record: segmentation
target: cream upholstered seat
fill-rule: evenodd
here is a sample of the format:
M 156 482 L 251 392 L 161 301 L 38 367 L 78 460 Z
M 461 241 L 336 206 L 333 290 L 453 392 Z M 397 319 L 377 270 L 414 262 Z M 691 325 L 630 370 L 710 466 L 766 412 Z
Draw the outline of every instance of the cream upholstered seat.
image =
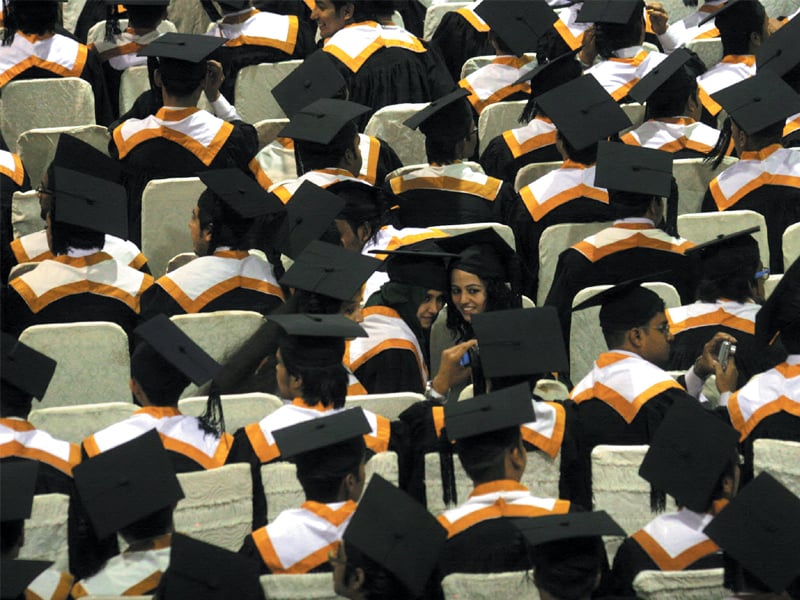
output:
M 247 425 L 258 421 L 283 406 L 283 402 L 277 397 L 271 394 L 263 393 L 247 393 L 241 394 L 222 395 L 221 397 L 226 427 L 229 432 L 233 432 Z M 188 415 L 199 416 L 203 413 L 206 407 L 207 397 L 194 397 L 181 399 L 178 406 L 181 412 Z
M 766 222 L 764 216 L 754 211 L 748 210 L 727 211 L 678 215 L 677 224 L 678 231 L 680 236 L 697 244 L 712 240 L 719 235 L 731 233 L 755 226 L 760 226 L 760 230 L 752 234 L 758 242 L 760 258 L 764 265 L 769 265 L 770 255 L 767 234 Z
M 638 597 L 644 600 L 705 600 L 725 598 L 729 597 L 730 592 L 723 587 L 723 568 L 712 569 L 673 571 L 656 571 L 646 570 L 639 573 L 633 581 L 633 585 Z
M 400 392 L 398 393 L 374 394 L 358 395 L 348 396 L 346 401 L 345 408 L 355 408 L 359 407 L 373 412 L 394 421 L 402 412 L 415 403 L 420 402 L 424 400 L 424 395 L 410 392 Z
M 505 131 L 520 126 L 519 119 L 522 112 L 527 102 L 526 100 L 517 100 L 519 101 L 497 102 L 488 106 L 482 111 L 478 120 L 479 152 L 483 153 L 491 140 Z
M 307 574 L 296 574 L 264 575 L 259 579 L 266 598 L 273 600 L 337 600 L 342 598 L 334 593 L 331 573 L 309 573 Z
M 800 257 L 800 223 L 796 223 L 786 228 L 782 236 L 782 246 L 784 266 L 784 271 Z
M 68 530 L 69 496 L 62 494 L 35 495 L 30 519 L 25 520 L 25 539 L 19 555 L 19 559 L 33 559 L 55 561 L 53 567 L 59 570 L 68 571 Z
M 425 136 L 418 130 L 412 130 L 402 123 L 417 112 L 426 107 L 428 103 L 403 103 L 383 107 L 376 111 L 370 118 L 364 130 L 365 135 L 379 138 L 387 143 L 396 153 L 404 165 L 416 164 L 426 157 L 425 146 Z
M 769 473 L 796 495 L 800 495 L 800 442 L 768 439 L 759 439 L 754 441 L 754 476 L 764 471 Z
M 490 573 L 454 573 L 446 576 L 442 582 L 442 586 L 446 600 L 489 600 L 519 598 L 538 600 L 540 596 L 534 584 L 531 572 L 520 571 L 518 572 Z
M 733 164 L 739 160 L 732 157 L 724 157 L 717 169 L 711 169 L 709 164 L 705 163 L 703 158 L 695 158 L 677 159 L 673 161 L 673 172 L 679 191 L 678 214 L 681 215 L 701 212 L 703 200 L 711 180 Z
M 423 36 L 425 40 L 430 40 L 443 17 L 445 13 L 456 10 L 468 6 L 471 2 L 451 2 L 449 1 L 432 4 L 427 8 L 424 20 L 423 31 Z
M 12 197 L 11 220 L 14 239 L 25 235 L 43 230 L 45 227 L 45 222 L 41 217 L 41 209 L 37 192 L 33 190 L 25 192 L 15 192 Z
M 110 402 L 104 403 L 69 406 L 61 406 L 37 409 L 32 410 L 28 419 L 35 427 L 48 433 L 55 438 L 79 444 L 89 436 L 102 429 L 126 419 L 132 415 L 139 407 L 131 402 Z
M 266 119 L 274 119 L 287 117 L 285 113 L 269 91 L 299 66 L 304 61 L 300 60 L 283 61 L 246 66 L 239 70 L 236 77 L 235 92 L 235 105 L 237 111 L 245 122 L 253 123 Z
M 561 167 L 563 161 L 547 161 L 549 162 L 532 163 L 521 168 L 517 173 L 515 180 L 514 186 L 517 193 L 524 187 L 542 177 L 548 173 Z

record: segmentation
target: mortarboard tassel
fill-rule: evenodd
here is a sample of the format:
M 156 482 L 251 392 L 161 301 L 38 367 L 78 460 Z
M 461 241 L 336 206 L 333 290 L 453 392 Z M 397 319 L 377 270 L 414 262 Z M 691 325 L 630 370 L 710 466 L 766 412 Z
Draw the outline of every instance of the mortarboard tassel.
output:
M 453 460 L 453 451 L 452 444 L 447 434 L 446 427 L 441 430 L 439 454 L 440 462 L 440 473 L 442 482 L 443 492 L 442 500 L 447 507 L 458 503 Z
M 214 434 L 219 438 L 225 431 L 225 425 L 224 416 L 219 388 L 216 382 L 212 381 L 206 406 L 206 410 L 199 418 L 199 427 L 205 432 Z

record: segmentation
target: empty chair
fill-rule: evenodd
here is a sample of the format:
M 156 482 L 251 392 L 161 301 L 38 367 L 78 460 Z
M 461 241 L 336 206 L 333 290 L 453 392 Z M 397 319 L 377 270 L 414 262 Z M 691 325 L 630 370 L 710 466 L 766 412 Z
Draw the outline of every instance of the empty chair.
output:
M 678 571 L 654 571 L 646 570 L 639 573 L 634 580 L 633 585 L 638 597 L 643 600 L 702 600 L 724 598 L 729 597 L 730 593 L 723 585 L 723 568 L 711 569 L 690 570 Z
M 787 270 L 792 263 L 800 257 L 800 223 L 796 223 L 786 228 L 782 237 L 782 242 L 784 270 Z
M 128 337 L 119 325 L 107 322 L 75 322 L 77 323 L 35 325 L 25 329 L 19 337 L 20 341 L 54 359 L 58 362 L 53 378 L 41 403 L 40 408 L 114 402 L 130 402 L 131 394 L 129 387 L 130 365 Z
M 209 470 L 177 474 L 185 496 L 178 504 L 174 514 L 175 530 L 195 538 L 227 549 L 234 552 L 239 550 L 247 534 L 251 533 L 252 523 L 252 479 L 249 466 L 245 464 L 233 464 Z
M 332 577 L 330 573 L 309 573 L 305 574 L 264 575 L 259 579 L 266 598 L 273 600 L 337 600 L 342 598 L 333 592 Z
M 759 439 L 754 441 L 754 475 L 756 476 L 763 471 L 767 471 L 796 495 L 800 495 L 800 442 L 768 439 Z
M 494 600 L 498 598 L 521 598 L 537 600 L 540 598 L 538 591 L 533 582 L 532 574 L 525 571 L 517 572 L 491 573 L 454 573 L 445 577 L 442 582 L 445 600 Z
M 690 41 L 685 45 L 687 49 L 696 53 L 709 69 L 717 64 L 721 59 L 723 55 L 722 41 L 721 38 L 713 38 L 709 39 L 698 39 Z
M 429 41 L 433 35 L 446 12 L 454 11 L 467 6 L 471 3 L 469 2 L 451 2 L 449 1 L 431 5 L 427 8 L 424 21 L 423 32 L 423 38 Z
M 392 420 L 396 420 L 403 411 L 412 405 L 425 399 L 421 394 L 406 392 L 399 393 L 373 394 L 347 396 L 345 408 L 355 408 L 359 407 L 368 410 Z
M 519 126 L 519 118 L 527 102 L 526 100 L 518 100 L 520 101 L 498 102 L 490 105 L 483 110 L 478 120 L 479 152 L 483 153 L 491 140 L 505 131 Z
M 763 264 L 768 266 L 770 262 L 770 255 L 765 217 L 757 212 L 748 210 L 735 210 L 729 211 L 679 215 L 677 222 L 678 231 L 680 236 L 697 244 L 712 240 L 719 235 L 731 233 L 755 226 L 759 226 L 760 230 L 752 234 L 758 242 L 760 258 Z
M 150 89 L 150 83 L 148 75 L 148 70 L 146 65 L 135 66 L 129 67 L 123 71 L 120 78 L 119 97 L 119 111 L 121 115 L 129 111 L 138 97 L 143 93 Z
M 132 415 L 139 407 L 131 402 L 110 402 L 106 403 L 67 406 L 59 406 L 32 410 L 29 416 L 29 421 L 37 428 L 51 434 L 54 438 L 79 444 L 86 438 L 98 431 L 126 419 Z
M 62 494 L 46 494 L 35 496 L 30 518 L 25 521 L 24 543 L 20 551 L 19 559 L 32 559 L 54 561 L 54 568 L 63 571 L 68 571 L 68 548 L 67 525 L 69 509 L 69 497 Z
M 257 422 L 283 405 L 282 401 L 274 395 L 265 393 L 249 393 L 243 394 L 221 395 L 221 398 L 227 432 L 233 432 L 251 423 Z M 180 400 L 178 406 L 180 411 L 184 414 L 200 417 L 206 409 L 207 397 L 193 397 Z
M 704 159 L 698 158 L 677 159 L 673 161 L 673 172 L 679 191 L 678 214 L 700 213 L 704 196 L 711 180 L 738 160 L 732 157 L 724 157 L 717 169 L 711 169 L 709 164 L 704 163 Z
M 283 118 L 287 116 L 269 91 L 302 63 L 302 59 L 285 61 L 247 66 L 242 68 L 237 74 L 235 87 L 236 109 L 244 121 L 254 123 L 261 120 Z
M 426 156 L 425 147 L 425 137 L 420 131 L 411 129 L 403 125 L 404 121 L 426 106 L 426 103 L 404 103 L 382 107 L 376 111 L 370 118 L 365 128 L 364 133 L 369 136 L 379 138 L 387 143 L 397 154 L 403 164 L 408 165 L 417 163 Z
M 525 166 L 519 170 L 515 179 L 514 187 L 516 192 L 550 172 L 561 167 L 563 161 L 553 161 L 549 162 L 533 163 Z
M 269 118 L 260 120 L 257 122 L 253 123 L 258 136 L 259 148 L 262 148 L 272 142 L 276 138 L 278 134 L 289 121 L 287 118 Z

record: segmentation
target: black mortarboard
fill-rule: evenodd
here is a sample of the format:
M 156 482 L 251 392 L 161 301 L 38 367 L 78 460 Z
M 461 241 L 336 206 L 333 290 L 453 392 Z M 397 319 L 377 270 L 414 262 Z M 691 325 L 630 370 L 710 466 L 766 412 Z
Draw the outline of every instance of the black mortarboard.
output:
M 734 14 L 735 11 L 730 11 L 733 7 L 739 4 L 740 0 L 728 0 L 720 9 L 710 13 L 709 15 L 705 17 L 698 23 L 698 27 L 703 25 L 721 15 L 729 14 Z
M 0 470 L 0 507 L 0 521 L 4 522 L 28 519 L 31 514 L 36 485 L 39 463 L 33 460 L 14 460 L 12 461 L 4 461 Z M 7 575 L 3 572 L 3 578 Z
M 653 196 L 669 197 L 671 192 L 673 155 L 669 152 L 614 142 L 600 142 L 598 149 L 595 185 L 609 190 Z
M 331 98 L 340 93 L 346 86 L 346 82 L 335 66 L 328 54 L 322 51 L 318 51 L 305 58 L 304 62 L 288 75 L 271 90 L 272 94 L 284 112 L 291 119 L 301 109 L 308 106 L 317 100 Z
M 434 243 L 446 252 L 459 254 L 459 258 L 453 260 L 450 267 L 466 271 L 484 278 L 501 278 L 507 282 L 510 277 L 508 266 L 515 256 L 515 250 L 491 227 L 454 236 L 443 238 L 437 238 Z
M 225 39 L 213 36 L 183 33 L 167 32 L 139 50 L 138 56 L 149 56 L 183 61 L 196 64 L 205 61 L 212 52 L 225 43 Z
M 673 52 L 664 60 L 657 65 L 651 70 L 630 90 L 629 94 L 633 99 L 642 104 L 662 86 L 692 58 L 692 54 L 686 48 L 679 48 Z
M 168 362 L 185 375 L 196 385 L 203 385 L 216 375 L 221 366 L 199 346 L 164 315 L 160 313 L 135 329 L 134 333 L 138 335 Z
M 126 239 L 128 231 L 127 195 L 124 187 L 117 183 L 76 171 L 61 168 L 57 166 L 54 170 L 54 181 L 50 182 L 57 202 L 52 216 L 56 222 L 77 226 Z
M 458 440 L 496 431 L 535 421 L 530 388 L 525 382 L 499 391 L 474 397 L 460 402 L 445 405 L 445 420 L 448 438 Z
M 600 323 L 602 328 L 610 331 L 623 330 L 644 325 L 658 312 L 664 309 L 663 300 L 654 292 L 639 285 L 646 281 L 657 281 L 659 277 L 669 272 L 658 272 L 622 282 L 596 294 L 578 305 L 572 308 L 572 312 L 581 310 L 594 306 L 601 306 L 600 315 Z
M 474 315 L 471 322 L 479 345 L 480 360 L 485 378 L 527 375 L 557 371 L 566 372 L 570 368 L 556 309 L 552 307 L 492 311 Z
M 411 593 L 411 597 L 421 596 L 437 563 L 447 538 L 447 532 L 427 510 L 408 495 L 378 475 L 374 474 L 343 536 L 345 543 L 354 547 L 394 575 Z
M 576 57 L 581 48 L 581 46 L 552 59 L 543 64 L 540 63 L 536 68 L 524 74 L 512 84 L 515 85 L 526 82 L 530 82 L 532 95 L 537 96 L 547 92 L 555 87 L 580 76 L 581 70 L 577 69 L 574 77 L 568 75 L 559 77 L 561 71 L 565 69 L 571 61 L 577 63 Z M 561 83 L 551 83 L 551 81 L 556 82 Z
M 712 95 L 712 99 L 723 107 L 740 128 L 749 134 L 754 134 L 776 123 L 783 122 L 785 118 L 800 111 L 800 96 L 774 72 L 765 71 L 721 90 Z
M 757 268 L 759 257 L 759 250 L 757 241 L 751 234 L 761 230 L 757 225 L 747 229 L 728 234 L 721 234 L 712 240 L 697 245 L 685 251 L 685 256 L 696 257 L 700 260 L 704 279 L 720 279 L 750 267 L 755 263 Z
M 372 430 L 361 408 L 353 408 L 280 429 L 273 432 L 274 437 L 282 458 L 289 458 L 305 453 L 317 450 L 356 438 L 360 438 Z
M 528 0 L 524 2 L 517 0 L 484 0 L 475 7 L 475 12 L 489 25 L 491 29 L 515 55 L 520 56 L 525 53 L 536 51 L 538 39 L 548 31 L 558 19 L 558 16 L 545 0 Z
M 306 180 L 295 192 L 285 206 L 287 213 L 277 237 L 278 241 L 277 248 L 284 254 L 294 259 L 306 248 L 311 241 L 316 240 L 327 231 L 346 204 L 345 200 Z
M 558 130 L 576 150 L 581 150 L 632 125 L 630 119 L 598 81 L 592 75 L 584 75 L 536 97 L 537 104 L 544 113 L 556 126 Z
M 115 182 L 120 182 L 122 171 L 120 162 L 114 159 L 87 143 L 66 133 L 62 133 L 59 138 L 52 164 L 59 167 Z
M 295 314 L 269 315 L 268 319 L 278 324 L 290 336 L 312 337 L 341 338 L 366 337 L 367 333 L 359 324 L 339 314 L 308 314 L 301 313 Z
M 445 95 L 431 102 L 424 108 L 415 113 L 403 122 L 404 125 L 412 129 L 416 129 L 425 123 L 430 118 L 440 116 L 446 120 L 454 103 L 469 95 L 468 89 L 458 88 L 456 90 Z
M 261 215 L 280 212 L 284 211 L 284 206 L 277 197 L 267 192 L 253 179 L 245 175 L 240 169 L 230 168 L 200 172 L 198 176 L 203 183 L 210 190 L 241 218 L 246 219 L 254 218 Z
M 312 240 L 280 280 L 281 285 L 324 295 L 344 301 L 350 301 L 374 271 L 383 265 L 381 261 L 319 240 Z
M 11 335 L 4 332 L 2 336 L 2 362 L 0 373 L 3 381 L 40 400 L 44 397 L 48 386 L 54 374 L 57 365 L 56 361 L 19 341 Z
M 581 23 L 587 22 L 592 23 L 608 23 L 625 24 L 630 20 L 635 10 L 639 10 L 643 9 L 644 3 L 640 0 L 588 0 L 579 11 L 576 18 L 576 22 Z
M 534 546 L 555 541 L 587 537 L 604 536 L 626 536 L 625 531 L 604 511 L 595 511 L 591 512 L 575 512 L 559 515 L 548 515 L 531 519 L 516 519 L 514 523 L 523 535 L 530 546 Z
M 392 282 L 399 283 L 440 291 L 445 291 L 449 289 L 448 265 L 454 259 L 460 258 L 458 254 L 443 252 L 433 239 L 427 239 L 416 243 L 403 246 L 395 250 L 379 250 L 371 251 L 374 255 L 386 255 L 385 267 Z
M 27 587 L 44 571 L 54 563 L 49 561 L 29 560 L 15 560 L 3 558 L 0 562 L 0 571 L 3 575 L 0 579 L 0 600 L 18 600 L 16 599 L 27 597 L 25 593 Z
M 162 579 L 159 589 L 164 598 L 191 598 L 195 600 L 227 600 L 233 598 L 240 600 L 264 600 L 263 592 L 259 580 L 259 564 L 251 559 L 223 548 L 194 539 L 179 533 L 172 535 L 169 566 Z
M 762 42 L 756 53 L 757 74 L 769 71 L 781 76 L 790 71 L 800 62 L 800 44 L 796 43 L 800 36 L 800 20 L 795 18 L 783 25 Z
M 797 543 L 800 538 L 800 499 L 769 474 L 764 472 L 742 488 L 726 507 L 711 522 L 703 531 L 740 565 L 775 593 L 784 592 L 791 581 L 800 575 L 800 554 Z
M 163 446 L 158 431 L 151 430 L 131 441 L 106 451 L 93 458 L 84 461 L 73 470 L 75 485 L 97 536 L 101 539 L 164 508 L 177 503 L 184 495 L 176 475 L 172 461 Z
M 785 272 L 781 280 L 758 312 L 756 318 L 756 336 L 762 343 L 770 343 L 776 334 L 791 328 L 794 332 L 793 336 L 800 336 L 800 259 L 796 259 Z
M 344 126 L 363 114 L 372 110 L 366 106 L 349 101 L 333 99 L 320 99 L 296 111 L 291 118 L 290 122 L 278 133 L 279 137 L 287 137 L 296 140 L 328 145 Z
M 737 431 L 694 402 L 681 402 L 673 404 L 651 440 L 649 449 L 639 469 L 639 475 L 650 483 L 654 489 L 664 492 L 674 497 L 677 504 L 699 513 L 707 512 L 722 475 L 736 453 L 739 435 Z

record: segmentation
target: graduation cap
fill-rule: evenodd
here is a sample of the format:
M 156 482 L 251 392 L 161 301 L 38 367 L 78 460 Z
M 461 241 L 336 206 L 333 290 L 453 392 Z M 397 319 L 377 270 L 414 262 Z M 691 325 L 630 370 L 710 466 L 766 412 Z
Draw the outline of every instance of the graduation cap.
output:
M 730 9 L 739 4 L 741 0 L 729 0 L 718 10 L 712 13 L 705 17 L 698 23 L 698 27 L 703 25 L 721 15 L 727 14 Z M 752 0 L 745 0 L 746 2 L 750 2 Z
M 359 116 L 372 110 L 368 107 L 357 103 L 343 100 L 323 98 L 315 101 L 308 105 L 298 110 L 293 114 L 289 123 L 279 132 L 278 137 L 287 137 L 297 141 L 324 144 L 329 144 L 345 126 Z
M 44 397 L 48 386 L 54 374 L 57 365 L 56 361 L 19 341 L 13 336 L 3 331 L 2 336 L 2 362 L 0 373 L 3 381 L 40 400 Z
M 529 546 L 537 546 L 550 542 L 580 538 L 602 536 L 626 536 L 625 532 L 619 524 L 605 511 L 593 511 L 591 512 L 574 512 L 558 515 L 547 515 L 533 519 L 516 519 L 513 524 L 520 530 Z
M 507 47 L 513 51 L 516 56 L 520 56 L 525 53 L 536 51 L 538 39 L 548 31 L 558 19 L 556 12 L 549 6 L 545 0 L 528 0 L 524 2 L 517 0 L 484 0 L 475 7 L 475 11 L 490 27 L 493 32 L 500 37 Z
M 319 240 L 313 240 L 297 257 L 295 261 L 280 280 L 281 285 L 324 295 L 344 301 L 350 301 L 374 271 L 381 267 L 381 261 Z
M 362 408 L 353 408 L 300 423 L 274 431 L 273 436 L 283 458 L 288 458 L 322 449 L 354 439 L 359 439 L 372 431 Z
M 199 172 L 198 176 L 203 183 L 212 192 L 241 219 L 249 219 L 266 214 L 284 212 L 284 206 L 277 197 L 267 192 L 253 179 L 244 174 L 241 170 L 233 168 Z
M 664 60 L 657 65 L 651 70 L 629 91 L 629 95 L 635 100 L 640 103 L 645 103 L 647 99 L 660 89 L 675 74 L 688 62 L 692 59 L 692 53 L 684 48 L 679 48 L 673 52 Z
M 753 134 L 779 122 L 784 122 L 785 118 L 800 111 L 800 96 L 774 72 L 766 71 L 712 94 L 712 99 L 723 107 L 740 128 L 749 134 Z
M 437 563 L 447 538 L 447 532 L 427 510 L 408 495 L 378 475 L 374 474 L 343 536 L 345 543 L 351 545 L 391 573 L 406 587 L 413 597 L 421 597 Z
M 451 263 L 450 268 L 455 268 L 469 272 L 484 278 L 496 278 L 500 277 L 507 281 L 511 278 L 510 267 L 512 262 L 515 258 L 515 250 L 492 228 L 486 228 L 454 236 L 436 239 L 436 245 L 446 252 L 458 254 L 458 258 Z
M 639 475 L 650 483 L 654 489 L 662 491 L 674 497 L 678 505 L 699 513 L 707 512 L 721 477 L 737 450 L 739 435 L 737 431 L 694 402 L 676 402 L 670 409 L 650 442 L 650 446 L 639 469 Z
M 741 271 L 745 268 L 750 268 L 754 262 L 757 269 L 759 258 L 759 250 L 757 240 L 751 235 L 761 229 L 758 225 L 747 229 L 727 234 L 721 234 L 707 242 L 696 245 L 686 250 L 684 254 L 690 257 L 696 257 L 701 263 L 704 277 L 708 279 L 719 279 Z
M 671 192 L 673 155 L 668 152 L 613 142 L 601 142 L 598 147 L 597 164 L 594 185 L 610 190 L 652 196 L 669 197 Z M 630 199 L 637 202 L 639 199 Z
M 661 276 L 667 274 L 668 270 L 627 280 L 598 293 L 572 308 L 573 312 L 596 306 L 601 306 L 599 318 L 601 326 L 604 330 L 617 331 L 644 325 L 657 313 L 664 310 L 664 303 L 658 294 L 639 285 L 647 281 L 658 281 Z
M 455 440 L 460 440 L 536 421 L 532 405 L 530 388 L 525 382 L 499 391 L 474 397 L 457 403 L 445 404 L 445 420 L 448 437 Z
M 763 343 L 769 343 L 780 332 L 788 333 L 789 328 L 793 331 L 792 338 L 800 337 L 800 284 L 800 259 L 796 259 L 785 272 L 781 280 L 756 315 L 756 338 Z
M 286 115 L 291 119 L 301 109 L 320 99 L 333 98 L 346 88 L 346 82 L 335 66 L 328 54 L 320 50 L 305 58 L 302 63 L 270 91 Z
M 164 598 L 191 598 L 195 600 L 226 600 L 233 598 L 240 600 L 263 600 L 264 596 L 259 581 L 259 564 L 251 559 L 223 548 L 194 539 L 179 533 L 173 533 L 171 543 L 169 566 L 162 578 L 160 592 Z
M 527 375 L 557 371 L 566 372 L 570 368 L 557 313 L 555 307 L 533 308 L 485 312 L 473 316 L 471 323 L 479 344 L 480 360 L 485 378 Z
M 704 528 L 704 533 L 746 570 L 775 593 L 782 593 L 794 579 L 800 575 L 800 554 L 797 550 L 797 541 L 800 537 L 800 499 L 767 472 L 763 472 L 740 490 L 727 506 Z
M 279 251 L 293 259 L 298 257 L 311 241 L 316 240 L 329 228 L 346 204 L 345 200 L 306 180 L 295 192 L 285 207 L 287 213 L 277 236 L 278 242 L 277 247 Z
M 80 227 L 126 239 L 128 232 L 127 195 L 125 188 L 120 184 L 101 178 L 56 166 L 54 170 L 54 181 L 50 183 L 57 201 L 52 217 L 56 222 Z
M 40 574 L 53 564 L 51 561 L 27 560 L 16 560 L 4 558 L 0 560 L 0 573 L 2 573 L 2 578 L 0 578 L 0 600 L 13 600 L 26 597 L 25 590 Z
M 275 314 L 269 315 L 268 320 L 275 322 L 290 336 L 322 338 L 334 338 L 338 339 L 358 337 L 366 337 L 367 333 L 359 324 L 339 314 L 311 314 L 299 313 L 297 314 Z
M 438 244 L 431 238 L 403 246 L 396 250 L 371 250 L 371 254 L 386 255 L 385 267 L 391 281 L 423 288 L 429 290 L 445 291 L 449 289 L 449 284 L 448 266 L 451 261 L 460 257 L 456 253 L 442 252 Z
M 431 102 L 424 108 L 414 114 L 403 122 L 404 125 L 412 129 L 420 128 L 422 132 L 427 135 L 431 133 L 431 129 L 440 129 L 444 132 L 447 132 L 447 125 L 454 126 L 460 129 L 461 122 L 452 122 L 453 105 L 460 100 L 467 97 L 469 93 L 465 88 L 459 88 L 454 91 L 447 94 Z M 460 130 L 456 132 L 460 134 Z
M 115 182 L 120 182 L 122 173 L 121 163 L 87 143 L 66 133 L 62 133 L 59 137 L 52 165 Z
M 29 518 L 31 514 L 39 466 L 38 462 L 33 460 L 14 460 L 12 461 L 4 461 L 0 470 L 0 521 L 5 522 L 23 520 Z M 3 579 L 7 576 L 4 571 Z
M 576 59 L 577 54 L 581 51 L 580 47 L 552 59 L 545 63 L 538 65 L 535 69 L 528 71 L 511 85 L 517 85 L 526 82 L 530 82 L 531 86 L 531 95 L 536 96 L 540 95 L 548 91 L 573 79 L 580 77 L 581 73 L 580 63 Z M 562 74 L 571 63 L 575 63 L 574 76 L 570 73 Z
M 645 4 L 640 0 L 590 0 L 585 2 L 576 17 L 576 22 L 581 23 L 610 23 L 623 24 L 628 23 L 636 10 L 643 10 Z
M 537 105 L 556 126 L 558 130 L 576 150 L 581 150 L 632 125 L 630 119 L 598 81 L 592 75 L 584 75 L 536 97 Z
M 783 76 L 800 63 L 800 44 L 796 43 L 800 36 L 800 20 L 795 18 L 783 25 L 762 42 L 756 53 L 757 74 L 769 71 L 779 76 Z
M 176 475 L 172 461 L 163 446 L 158 432 L 154 429 L 126 443 L 106 451 L 82 463 L 73 469 L 73 476 L 77 490 L 98 538 L 102 539 L 164 508 L 176 503 L 185 496 Z
M 164 78 L 173 80 L 190 81 L 202 78 L 206 72 L 206 61 L 210 54 L 226 42 L 224 38 L 214 36 L 167 32 L 139 50 L 138 56 L 155 57 L 159 58 L 159 70 Z

